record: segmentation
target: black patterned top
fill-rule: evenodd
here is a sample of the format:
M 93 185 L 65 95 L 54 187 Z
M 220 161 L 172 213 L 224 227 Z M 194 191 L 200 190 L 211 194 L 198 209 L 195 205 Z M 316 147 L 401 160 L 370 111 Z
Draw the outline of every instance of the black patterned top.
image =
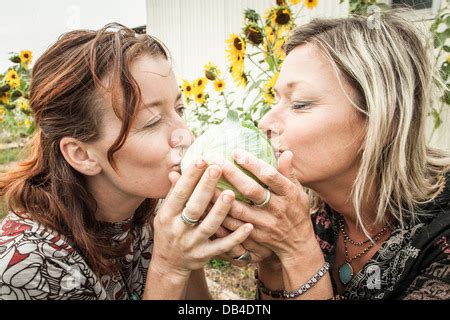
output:
M 125 241 L 131 231 L 134 237 L 129 254 L 115 261 L 121 271 L 111 275 L 97 276 L 86 263 L 84 259 L 62 235 L 52 231 L 31 220 L 23 219 L 11 212 L 0 224 L 0 300 L 85 299 L 91 300 L 104 299 L 119 300 L 130 299 L 130 293 L 142 297 L 148 267 L 150 262 L 153 243 L 152 228 L 148 225 L 138 229 L 133 227 L 132 218 L 124 221 L 112 224 L 105 224 L 105 233 L 110 236 L 112 246 L 119 245 Z
M 347 299 L 450 299 L 450 247 L 448 243 L 450 232 L 450 175 L 447 174 L 445 187 L 435 200 L 419 208 L 423 214 L 416 223 L 406 221 L 403 230 L 398 223 L 393 228 L 390 237 L 383 243 L 381 247 L 360 271 L 356 273 L 347 285 L 340 298 Z M 335 254 L 335 246 L 339 233 L 338 215 L 325 204 L 312 218 L 317 238 L 327 261 L 333 266 Z

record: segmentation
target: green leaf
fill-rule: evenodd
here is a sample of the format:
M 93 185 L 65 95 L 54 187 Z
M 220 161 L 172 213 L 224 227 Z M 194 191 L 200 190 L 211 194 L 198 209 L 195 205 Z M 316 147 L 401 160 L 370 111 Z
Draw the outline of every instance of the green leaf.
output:
M 272 56 L 270 55 L 268 55 L 266 61 L 267 62 L 269 66 L 269 70 L 272 71 L 274 71 L 275 64 Z
M 237 112 L 233 110 L 229 110 L 227 114 L 226 120 L 227 119 L 229 121 L 233 122 L 237 122 L 239 121 L 239 117 Z
M 434 124 L 434 128 L 436 129 L 440 127 L 442 123 L 442 120 L 439 112 L 434 108 L 433 108 L 431 112 L 432 118 L 433 116 Z
M 441 98 L 441 101 L 446 104 L 450 106 L 450 90 L 446 90 L 444 94 Z
M 450 29 L 446 29 L 446 30 L 440 33 L 436 33 L 436 36 L 438 40 L 440 43 L 440 45 L 444 45 L 446 41 L 446 40 L 450 38 Z

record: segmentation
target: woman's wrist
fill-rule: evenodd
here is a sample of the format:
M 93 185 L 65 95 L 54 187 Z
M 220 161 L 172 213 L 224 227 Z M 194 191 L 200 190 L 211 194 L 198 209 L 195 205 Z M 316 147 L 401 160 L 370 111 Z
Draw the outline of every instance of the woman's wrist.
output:
M 299 299 L 328 299 L 333 296 L 333 292 L 330 275 L 328 272 L 320 272 L 327 264 L 319 246 L 318 248 L 320 250 L 314 249 L 310 252 L 309 256 L 301 255 L 296 258 L 282 261 L 282 271 L 285 291 L 295 291 L 304 286 L 313 278 L 310 278 L 319 276 L 317 279 L 317 284 L 298 296 Z
M 170 278 L 177 282 L 183 283 L 188 281 L 191 275 L 192 271 L 187 269 L 177 267 L 161 259 L 152 258 L 149 268 L 149 272 L 151 272 L 163 278 Z
M 191 271 L 187 270 L 179 270 L 167 264 L 152 259 L 148 270 L 146 284 L 143 299 L 171 299 L 176 300 L 181 299 L 185 299 L 186 295 L 186 291 L 191 274 Z
M 315 235 L 311 225 L 311 229 L 304 232 L 302 238 L 290 246 L 290 250 L 278 253 L 278 258 L 282 267 L 285 268 L 294 268 L 298 270 L 298 265 L 303 265 L 313 261 L 311 260 L 315 257 L 319 260 L 323 260 L 323 254 Z

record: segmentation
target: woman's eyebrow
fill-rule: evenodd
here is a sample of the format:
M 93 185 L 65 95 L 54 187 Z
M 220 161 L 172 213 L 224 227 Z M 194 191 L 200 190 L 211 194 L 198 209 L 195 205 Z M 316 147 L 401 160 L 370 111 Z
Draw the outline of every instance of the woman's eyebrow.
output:
M 307 88 L 310 87 L 310 88 L 314 86 L 306 80 L 299 80 L 297 81 L 290 81 L 285 84 L 284 87 L 286 87 L 286 91 L 290 93 L 297 87 L 303 87 Z M 273 89 L 276 94 L 279 95 L 279 86 L 274 86 Z
M 155 100 L 153 101 L 152 101 L 144 103 L 143 104 L 144 107 L 147 108 L 157 107 L 163 105 L 164 103 L 164 101 L 162 100 Z
M 143 105 L 145 108 L 149 108 L 158 107 L 164 105 L 165 101 L 163 100 L 154 100 L 149 102 L 143 103 Z M 182 94 L 180 91 L 176 97 L 175 102 L 176 102 L 182 99 Z

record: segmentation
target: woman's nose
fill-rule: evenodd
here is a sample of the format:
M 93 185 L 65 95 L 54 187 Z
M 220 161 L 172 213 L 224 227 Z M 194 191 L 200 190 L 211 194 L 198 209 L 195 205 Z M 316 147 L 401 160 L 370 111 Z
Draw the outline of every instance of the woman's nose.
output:
M 263 117 L 259 122 L 258 127 L 268 136 L 269 140 L 273 134 L 280 134 L 280 131 L 282 127 L 279 120 L 279 116 L 277 114 L 278 111 L 273 108 L 268 112 Z
M 170 136 L 170 146 L 173 148 L 183 147 L 187 147 L 191 145 L 193 141 L 193 137 L 194 138 L 192 133 L 189 129 L 184 121 L 180 117 L 180 121 L 178 121 L 173 125 L 173 129 Z

